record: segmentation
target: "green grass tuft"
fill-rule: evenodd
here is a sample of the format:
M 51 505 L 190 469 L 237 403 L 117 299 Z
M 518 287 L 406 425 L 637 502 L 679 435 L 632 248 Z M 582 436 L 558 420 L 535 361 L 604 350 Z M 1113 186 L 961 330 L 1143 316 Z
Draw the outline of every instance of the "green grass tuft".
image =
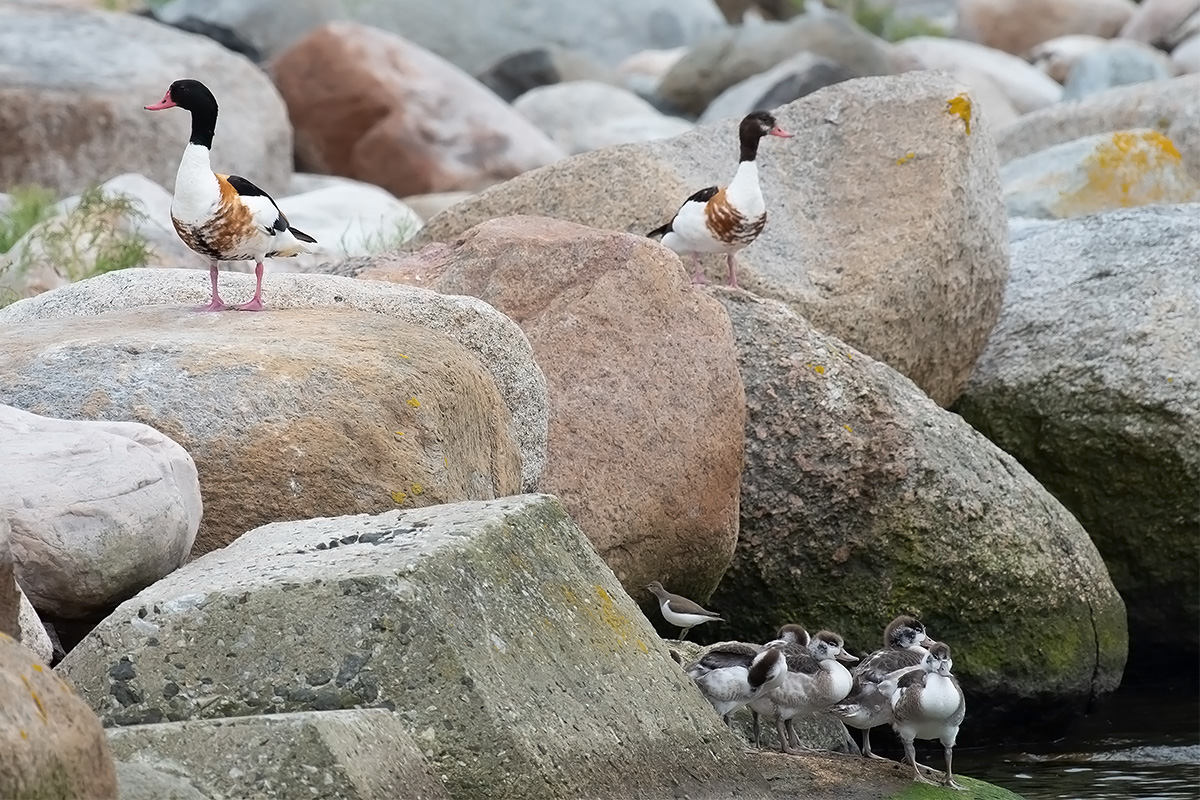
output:
M 0 235 L 16 236 L 1 250 L 6 253 L 20 237 L 29 234 L 18 255 L 0 263 L 0 280 L 8 273 L 22 275 L 39 264 L 49 263 L 58 274 L 73 282 L 116 270 L 145 265 L 152 252 L 145 238 L 129 229 L 146 218 L 132 200 L 122 195 L 107 195 L 98 187 L 91 187 L 82 193 L 76 206 L 65 215 L 51 219 L 54 207 L 53 195 L 45 189 L 32 188 L 13 193 L 15 203 L 0 219 Z M 17 290 L 9 285 L 0 290 L 0 308 L 20 298 Z
M 0 253 L 7 253 L 18 240 L 38 224 L 53 216 L 56 199 L 54 193 L 47 189 L 37 186 L 18 186 L 10 193 L 11 205 L 0 216 Z

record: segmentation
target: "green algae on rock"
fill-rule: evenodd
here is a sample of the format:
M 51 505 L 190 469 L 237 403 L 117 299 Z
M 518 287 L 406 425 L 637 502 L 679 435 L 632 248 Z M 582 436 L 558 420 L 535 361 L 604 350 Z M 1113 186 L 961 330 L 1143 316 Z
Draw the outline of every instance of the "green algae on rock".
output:
M 699 796 L 737 789 L 745 798 L 766 798 L 766 788 L 712 709 L 666 652 L 653 629 L 555 497 L 524 495 L 379 514 L 276 523 L 253 530 L 226 547 L 198 558 L 120 606 L 75 648 L 59 666 L 109 725 L 380 707 L 393 709 L 453 797 L 540 798 L 667 796 L 677 789 Z
M 1114 690 L 1120 680 L 1127 650 L 1124 607 L 1094 546 L 1076 520 L 1018 464 L 953 414 L 941 410 L 905 378 L 832 337 L 817 332 L 784 305 L 736 291 L 713 289 L 732 317 L 748 404 L 746 467 L 743 474 L 740 539 L 735 563 L 711 601 L 752 638 L 770 636 L 782 621 L 838 630 L 856 652 L 879 648 L 882 628 L 898 613 L 914 613 L 954 648 L 955 668 L 969 699 L 965 735 L 984 736 L 987 721 L 1006 720 L 1003 733 L 1032 720 L 1049 725 L 1083 711 L 1094 697 Z

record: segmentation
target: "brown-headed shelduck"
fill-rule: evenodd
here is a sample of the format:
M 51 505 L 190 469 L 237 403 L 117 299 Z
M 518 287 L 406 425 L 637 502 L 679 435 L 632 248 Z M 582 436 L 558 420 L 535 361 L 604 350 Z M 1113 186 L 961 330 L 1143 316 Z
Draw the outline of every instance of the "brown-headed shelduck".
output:
M 256 263 L 256 290 L 251 301 L 232 307 L 239 310 L 256 311 L 263 309 L 262 297 L 263 259 L 270 257 L 288 257 L 311 251 L 304 245 L 317 243 L 314 238 L 293 227 L 268 193 L 241 176 L 215 173 L 210 166 L 210 154 L 219 107 L 212 92 L 198 80 L 184 79 L 172 82 L 161 102 L 144 107 L 152 111 L 178 107 L 190 111 L 192 119 L 191 135 L 178 168 L 171 210 L 173 224 L 180 237 L 190 249 L 210 259 L 211 302 L 199 310 L 216 311 L 228 308 L 218 294 L 218 266 L 220 261 L 253 259 Z
M 778 127 L 774 116 L 765 111 L 756 111 L 746 116 L 739 125 L 740 162 L 734 177 L 726 188 L 713 186 L 700 190 L 687 199 L 669 222 L 646 235 L 652 238 L 662 236 L 662 244 L 680 255 L 691 254 L 694 282 L 705 282 L 699 265 L 700 253 L 725 253 L 728 272 L 727 281 L 730 286 L 737 286 L 737 274 L 734 254 L 752 243 L 762 231 L 766 222 L 766 208 L 759 182 L 756 158 L 760 140 L 767 135 L 788 138 L 793 136 Z

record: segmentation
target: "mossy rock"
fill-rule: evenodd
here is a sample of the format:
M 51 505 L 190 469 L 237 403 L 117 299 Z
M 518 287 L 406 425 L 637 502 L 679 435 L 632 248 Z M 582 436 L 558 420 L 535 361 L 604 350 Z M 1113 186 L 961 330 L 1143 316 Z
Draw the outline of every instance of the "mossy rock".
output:
M 1120 681 L 1128 646 L 1124 606 L 1094 545 L 1078 522 L 1020 465 L 953 414 L 942 410 L 906 378 L 832 337 L 817 332 L 784 305 L 732 290 L 713 289 L 731 315 L 748 403 L 746 465 L 743 475 L 740 539 L 733 566 L 710 603 L 745 637 L 762 640 L 787 621 L 840 632 L 855 654 L 880 647 L 882 627 L 898 613 L 916 614 L 936 638 L 950 643 L 969 706 L 962 738 L 977 741 L 989 730 L 1012 734 L 1031 724 L 1052 725 L 1083 712 L 1095 696 L 1112 691 Z
M 1200 503 L 1200 382 L 1194 360 L 1200 349 L 1200 297 L 1197 293 L 1195 253 L 1200 247 L 1200 226 L 1194 204 L 1131 209 L 1044 225 L 1014 243 L 1011 272 L 1002 315 L 957 410 L 971 423 L 1016 458 L 1074 514 L 1091 535 L 1129 609 L 1129 622 L 1153 671 L 1161 668 L 1165 655 L 1174 654 L 1192 675 L 1200 652 Z

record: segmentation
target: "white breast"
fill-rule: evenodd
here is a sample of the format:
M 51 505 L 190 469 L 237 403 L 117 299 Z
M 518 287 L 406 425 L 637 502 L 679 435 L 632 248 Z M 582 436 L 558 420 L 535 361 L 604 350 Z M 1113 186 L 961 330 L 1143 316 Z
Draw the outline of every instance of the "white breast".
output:
M 926 678 L 925 686 L 920 695 L 919 702 L 922 715 L 927 718 L 937 720 L 945 720 L 952 716 L 957 710 L 961 701 L 961 697 L 954 683 L 948 678 L 935 674 L 929 674 Z
M 186 147 L 177 172 L 174 195 L 171 208 L 173 216 L 184 225 L 199 226 L 209 221 L 215 215 L 221 199 L 219 183 L 210 166 L 210 150 L 202 146 L 190 143 Z
M 726 190 L 726 197 L 730 204 L 746 219 L 754 219 L 766 212 L 765 203 L 761 190 L 756 163 L 752 161 L 741 162 L 733 179 Z

